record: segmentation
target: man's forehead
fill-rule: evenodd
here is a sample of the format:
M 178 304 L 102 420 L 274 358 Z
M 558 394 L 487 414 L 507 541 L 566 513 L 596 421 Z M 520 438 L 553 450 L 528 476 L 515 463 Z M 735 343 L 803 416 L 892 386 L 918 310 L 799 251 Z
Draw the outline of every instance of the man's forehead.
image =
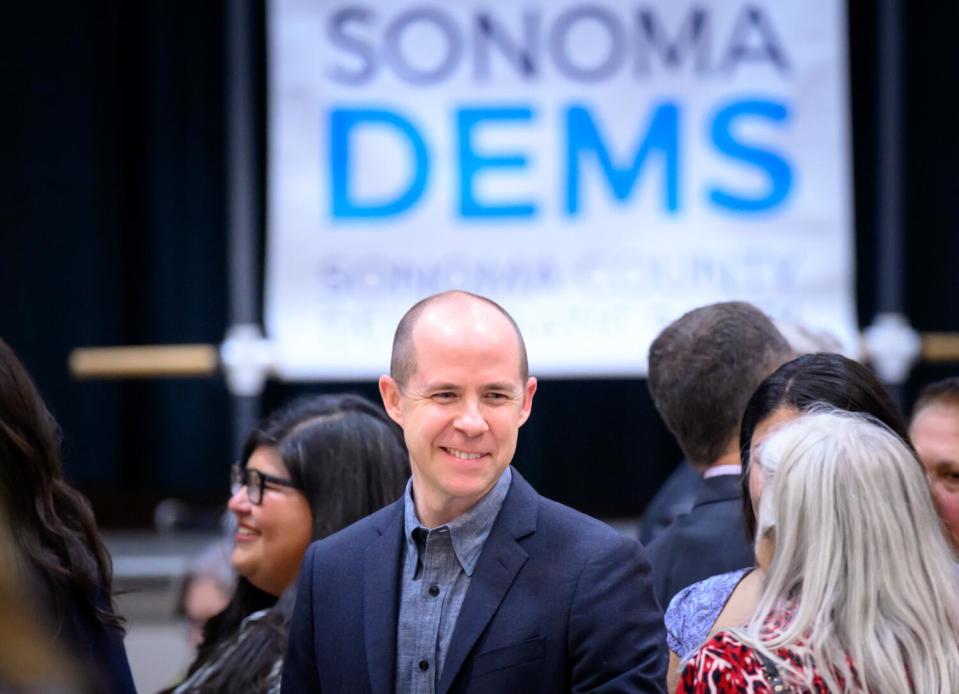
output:
M 510 373 L 495 377 L 490 381 L 501 382 L 507 377 L 512 378 L 514 368 L 518 376 L 520 372 L 520 341 L 515 329 L 509 319 L 493 307 L 477 301 L 458 301 L 452 298 L 435 307 L 431 306 L 419 317 L 410 334 L 416 368 L 414 373 L 421 372 L 424 367 L 430 369 L 445 364 L 452 367 L 456 365 L 457 356 L 479 361 L 493 369 L 498 366 L 508 365 Z M 439 374 L 426 374 L 430 381 L 435 376 L 442 378 Z
M 414 331 L 425 327 L 430 329 L 451 330 L 455 329 L 485 331 L 506 327 L 511 327 L 508 319 L 492 305 L 471 297 L 455 295 L 435 300 L 424 309 L 414 327 Z
M 412 338 L 414 347 L 427 342 L 462 342 L 466 344 L 509 346 L 516 350 L 518 357 L 519 343 L 515 330 L 509 320 L 495 308 L 479 301 L 454 297 L 430 305 L 418 319 L 412 330 Z
M 915 417 L 910 430 L 910 435 L 922 462 L 930 472 L 938 472 L 943 464 L 954 467 L 959 461 L 959 413 L 954 408 L 932 405 L 921 410 Z
M 951 406 L 933 404 L 922 409 L 915 417 L 911 429 L 911 433 L 920 435 L 933 433 L 940 434 L 953 434 L 959 438 L 959 409 Z

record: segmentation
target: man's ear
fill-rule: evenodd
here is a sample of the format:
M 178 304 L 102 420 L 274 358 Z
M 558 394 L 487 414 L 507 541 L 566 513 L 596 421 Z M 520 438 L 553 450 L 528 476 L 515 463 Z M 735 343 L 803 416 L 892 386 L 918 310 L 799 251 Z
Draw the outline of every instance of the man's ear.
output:
M 382 401 L 385 409 L 389 417 L 397 424 L 402 427 L 403 423 L 402 411 L 400 407 L 400 390 L 399 386 L 393 378 L 387 375 L 382 375 L 379 379 L 379 388 Z
M 537 379 L 534 377 L 529 377 L 524 390 L 524 396 L 520 414 L 519 425 L 520 426 L 526 422 L 531 413 L 532 403 L 534 395 L 537 389 Z

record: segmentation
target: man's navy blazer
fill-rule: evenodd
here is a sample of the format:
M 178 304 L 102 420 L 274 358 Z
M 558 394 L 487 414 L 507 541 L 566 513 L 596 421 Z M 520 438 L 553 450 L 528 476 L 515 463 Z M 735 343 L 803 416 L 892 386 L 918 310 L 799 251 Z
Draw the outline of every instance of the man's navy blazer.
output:
M 688 513 L 679 517 L 649 544 L 649 558 L 653 566 L 655 594 L 661 605 L 667 606 L 676 593 L 686 587 L 711 576 L 753 566 L 754 562 L 753 548 L 745 533 L 742 518 L 742 503 L 740 474 L 714 476 L 701 480 L 694 505 Z
M 583 514 L 543 498 L 514 470 L 512 484 L 483 548 L 463 602 L 438 683 L 437 692 L 557 692 L 568 691 L 665 692 L 666 646 L 662 616 L 652 592 L 650 567 L 638 542 Z M 403 541 L 403 499 L 311 546 L 302 566 L 281 687 L 285 694 L 304 692 L 395 693 L 397 621 Z

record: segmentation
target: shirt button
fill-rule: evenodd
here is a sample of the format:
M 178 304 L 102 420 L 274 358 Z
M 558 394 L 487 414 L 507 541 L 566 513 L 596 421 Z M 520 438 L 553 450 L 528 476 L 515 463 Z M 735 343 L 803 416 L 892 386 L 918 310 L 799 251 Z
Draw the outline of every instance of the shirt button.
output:
M 427 660 L 424 659 L 419 661 L 418 666 L 421 671 L 427 671 L 429 668 L 429 664 Z
M 435 597 L 440 593 L 440 589 L 439 588 L 436 584 L 431 584 L 428 590 L 430 596 Z

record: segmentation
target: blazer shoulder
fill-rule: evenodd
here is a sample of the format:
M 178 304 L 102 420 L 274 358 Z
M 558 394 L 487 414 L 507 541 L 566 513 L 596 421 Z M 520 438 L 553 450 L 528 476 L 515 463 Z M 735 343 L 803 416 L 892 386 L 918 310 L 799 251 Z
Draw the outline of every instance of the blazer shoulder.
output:
M 402 522 L 403 498 L 396 501 L 325 538 L 316 541 L 311 544 L 308 556 L 341 556 L 345 553 L 364 550 L 368 544 L 376 539 L 383 533 L 395 527 L 396 522 Z
M 536 532 L 561 535 L 565 541 L 574 543 L 580 541 L 588 543 L 593 547 L 612 545 L 640 545 L 636 539 L 623 534 L 604 522 L 554 501 L 540 497 L 539 523 Z

